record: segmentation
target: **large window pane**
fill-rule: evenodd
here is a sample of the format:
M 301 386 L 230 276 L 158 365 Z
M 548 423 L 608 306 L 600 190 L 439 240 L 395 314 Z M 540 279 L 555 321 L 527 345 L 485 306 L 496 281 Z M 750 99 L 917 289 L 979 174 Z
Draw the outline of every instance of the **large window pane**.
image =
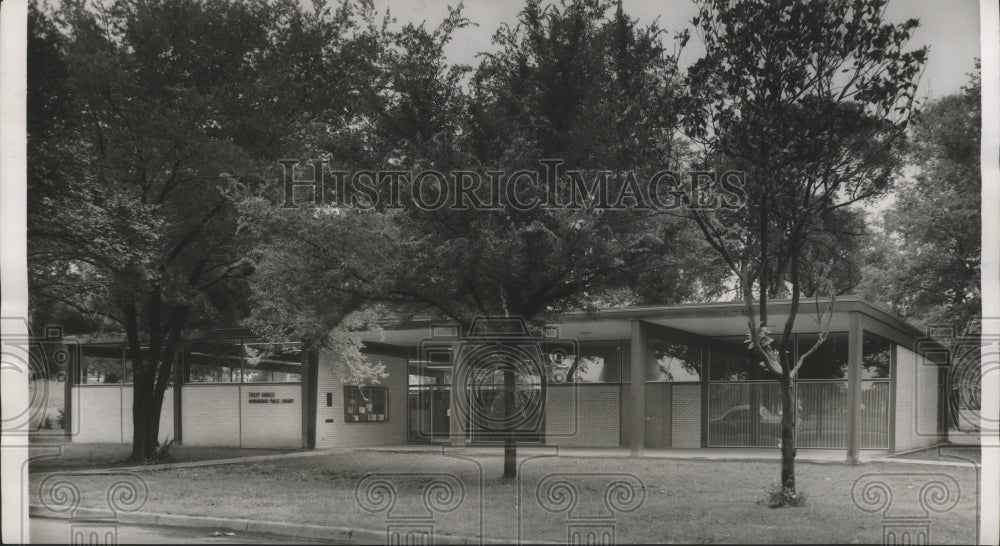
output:
M 124 353 L 122 345 L 98 345 L 84 345 L 81 350 L 81 355 L 79 383 L 84 384 L 122 384 L 127 367 L 130 371 L 131 366 L 124 366 L 123 357 Z
M 717 383 L 709 385 L 709 406 L 708 441 L 710 446 L 737 446 L 776 447 L 780 438 L 781 414 L 781 394 L 779 384 L 770 382 L 755 382 L 753 383 Z
M 890 381 L 863 381 L 862 386 L 860 410 L 861 414 L 861 421 L 859 431 L 859 444 L 862 449 L 888 449 L 888 419 L 890 408 Z
M 184 350 L 184 355 L 185 383 L 239 383 L 241 370 L 239 342 L 227 341 L 218 342 L 212 341 L 195 341 L 188 344 Z
M 301 382 L 301 352 L 298 344 L 288 343 L 246 343 L 243 347 L 244 354 L 243 371 L 243 383 L 268 382 Z
M 596 342 L 582 342 L 578 344 L 580 355 L 566 355 L 562 363 L 558 366 L 560 378 L 567 382 L 602 383 L 615 383 L 621 380 L 623 361 L 623 352 L 622 343 L 618 341 L 600 341 Z
M 865 331 L 863 335 L 863 344 L 862 379 L 880 379 L 889 378 L 890 374 L 890 358 L 892 342 L 885 338 L 871 332 Z
M 796 444 L 801 447 L 826 448 L 847 448 L 848 420 L 847 401 L 848 385 L 846 381 L 814 383 L 800 382 L 797 386 L 797 421 Z
M 844 332 L 834 332 L 829 334 L 823 343 L 805 361 L 798 375 L 798 379 L 846 379 L 848 375 L 848 334 Z M 800 334 L 796 336 L 798 343 L 798 355 L 804 354 L 812 348 L 818 339 L 818 334 Z
M 701 377 L 702 361 L 701 349 L 700 345 L 679 341 L 654 340 L 649 341 L 649 346 L 653 354 L 655 366 L 647 370 L 646 377 L 647 381 L 671 381 L 675 382 L 690 381 L 700 381 Z
M 774 380 L 779 377 L 766 367 L 761 356 L 755 351 L 747 347 L 745 336 L 714 337 L 710 341 L 710 352 L 709 379 L 713 381 L 760 380 Z

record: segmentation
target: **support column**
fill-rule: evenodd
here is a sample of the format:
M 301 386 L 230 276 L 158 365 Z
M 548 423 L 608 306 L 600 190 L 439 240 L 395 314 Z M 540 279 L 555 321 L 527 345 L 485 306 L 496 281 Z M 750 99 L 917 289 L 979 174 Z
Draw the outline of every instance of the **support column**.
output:
M 302 434 L 302 447 L 306 449 L 314 449 L 316 445 L 318 378 L 319 356 L 317 350 L 303 350 L 302 355 L 300 377 L 301 382 Z
M 862 318 L 860 314 L 852 311 L 849 315 L 848 377 L 848 398 L 847 402 L 848 414 L 847 463 L 856 465 L 859 461 L 860 437 L 860 420 L 861 414 L 860 410 L 861 392 L 861 367 L 863 356 L 863 337 Z
M 185 349 L 182 344 L 174 357 L 173 366 L 173 391 L 172 395 L 173 407 L 174 437 L 175 444 L 183 444 L 182 424 L 182 388 L 185 378 L 184 354 Z
M 450 445 L 460 447 L 466 445 L 466 424 L 461 417 L 460 412 L 456 410 L 460 406 L 459 397 L 465 395 L 462 391 L 461 386 L 456 384 L 456 376 L 455 372 L 458 366 L 457 360 L 459 347 L 457 342 L 451 344 L 451 360 L 452 368 L 451 379 L 449 389 L 449 427 Z
M 645 445 L 646 397 L 646 362 L 648 350 L 647 334 L 641 321 L 633 320 L 631 324 L 630 359 L 630 376 L 631 418 L 629 423 L 631 444 L 630 449 L 633 456 L 641 456 Z
M 73 434 L 72 426 L 73 420 L 73 386 L 78 383 L 78 375 L 81 368 L 82 364 L 78 359 L 82 359 L 82 348 L 78 345 L 76 351 L 70 351 L 70 357 L 67 361 L 66 365 L 64 387 L 64 401 L 63 426 L 64 436 L 67 441 L 71 441 Z

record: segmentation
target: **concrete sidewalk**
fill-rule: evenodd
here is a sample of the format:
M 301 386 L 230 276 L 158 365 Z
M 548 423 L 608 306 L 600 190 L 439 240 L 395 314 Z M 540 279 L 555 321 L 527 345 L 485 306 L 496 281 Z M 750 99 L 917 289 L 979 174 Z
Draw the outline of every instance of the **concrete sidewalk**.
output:
M 552 456 L 578 458 L 631 458 L 638 457 L 655 459 L 728 460 L 736 461 L 749 460 L 780 460 L 780 451 L 776 448 L 688 448 L 659 449 L 647 448 L 637 455 L 626 448 L 598 448 L 539 446 L 517 446 L 518 456 Z M 414 453 L 459 453 L 478 457 L 503 456 L 502 446 L 454 446 L 443 444 L 397 444 L 393 445 L 353 448 L 358 451 Z M 811 449 L 798 448 L 796 461 L 823 463 L 838 463 L 847 464 L 845 450 Z M 885 452 L 861 453 L 861 462 L 865 462 L 885 456 Z

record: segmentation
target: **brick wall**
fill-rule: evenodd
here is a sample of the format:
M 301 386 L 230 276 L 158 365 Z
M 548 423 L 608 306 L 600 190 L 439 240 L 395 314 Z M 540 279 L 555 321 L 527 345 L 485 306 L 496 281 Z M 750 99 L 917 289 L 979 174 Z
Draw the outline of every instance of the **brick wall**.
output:
M 356 423 L 344 423 L 344 386 L 335 373 L 337 364 L 329 352 L 321 351 L 319 357 L 319 367 L 317 375 L 317 395 L 316 448 L 325 448 L 397 444 L 406 443 L 407 436 L 407 360 L 401 357 L 370 354 L 371 359 L 383 362 L 389 375 L 376 386 L 388 388 L 388 420 L 384 422 Z M 332 405 L 327 407 L 327 392 L 332 394 Z
M 582 384 L 580 385 L 549 385 L 547 389 L 545 427 L 547 445 L 590 447 L 618 447 L 620 443 L 620 392 L 621 386 L 617 384 Z
M 79 443 L 131 443 L 133 431 L 133 421 L 132 417 L 133 399 L 132 385 L 81 385 L 73 387 L 73 422 L 79 425 L 79 430 L 75 430 L 71 441 Z M 159 438 L 161 442 L 174 437 L 172 390 L 167 388 L 160 415 Z
M 896 379 L 895 451 L 899 452 L 922 447 L 934 446 L 937 442 L 936 432 L 938 399 L 937 386 L 937 367 L 929 364 L 925 364 L 925 359 L 907 348 L 896 345 L 897 354 Z
M 240 384 L 189 384 L 182 387 L 182 418 L 183 444 L 188 445 L 240 446 Z
M 87 385 L 72 387 L 73 417 L 74 425 L 79 425 L 79 430 L 74 430 L 72 440 L 81 443 L 99 442 L 106 443 L 122 443 L 122 388 L 118 385 Z
M 701 385 L 673 385 L 671 397 L 671 447 L 678 448 L 701 448 Z
M 185 445 L 234 446 L 273 448 L 298 448 L 302 446 L 302 434 L 301 383 L 249 383 L 245 384 L 185 384 L 182 393 L 182 418 L 183 440 Z M 279 401 L 262 403 L 250 402 L 251 398 L 269 400 L 273 398 Z M 251 397 L 251 393 L 265 393 L 274 395 Z M 281 403 L 286 399 L 292 402 Z
M 302 388 L 300 383 L 271 384 L 242 384 L 241 389 L 240 427 L 242 447 L 251 447 L 278 448 L 283 447 L 298 448 L 302 446 Z M 251 403 L 250 393 L 274 393 L 273 398 L 280 402 Z M 282 404 L 281 400 L 292 400 Z

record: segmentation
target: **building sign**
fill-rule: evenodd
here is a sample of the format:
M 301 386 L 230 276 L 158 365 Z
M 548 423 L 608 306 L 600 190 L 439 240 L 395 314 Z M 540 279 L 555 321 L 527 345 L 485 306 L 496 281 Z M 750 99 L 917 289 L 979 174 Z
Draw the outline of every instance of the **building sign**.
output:
M 248 402 L 254 404 L 285 404 L 294 402 L 294 398 L 278 398 L 274 391 L 266 392 L 254 391 L 252 392 L 248 392 Z

